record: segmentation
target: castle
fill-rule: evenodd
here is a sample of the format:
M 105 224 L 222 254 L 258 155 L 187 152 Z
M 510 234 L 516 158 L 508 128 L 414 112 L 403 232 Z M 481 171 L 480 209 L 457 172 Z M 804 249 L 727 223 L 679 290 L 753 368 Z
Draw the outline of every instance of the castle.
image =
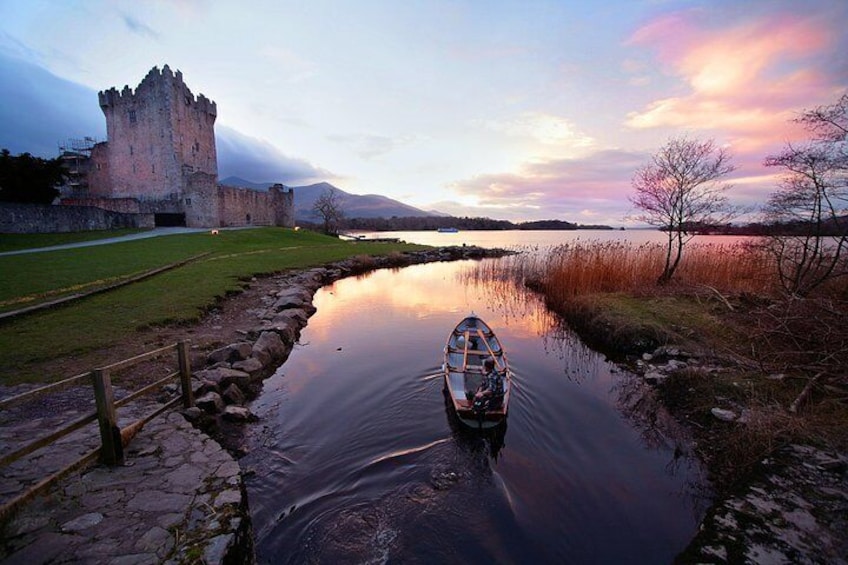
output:
M 99 103 L 107 122 L 107 142 L 93 143 L 87 149 L 66 151 L 62 154 L 69 166 L 70 182 L 63 192 L 62 205 L 89 206 L 115 212 L 141 215 L 140 225 L 183 225 L 189 227 L 217 227 L 255 225 L 294 226 L 293 192 L 279 184 L 273 186 L 266 192 L 219 185 L 214 127 L 217 114 L 217 104 L 201 94 L 195 97 L 184 82 L 182 72 L 173 73 L 166 64 L 161 71 L 155 66 L 133 92 L 127 85 L 120 92 L 115 88 L 99 92 Z

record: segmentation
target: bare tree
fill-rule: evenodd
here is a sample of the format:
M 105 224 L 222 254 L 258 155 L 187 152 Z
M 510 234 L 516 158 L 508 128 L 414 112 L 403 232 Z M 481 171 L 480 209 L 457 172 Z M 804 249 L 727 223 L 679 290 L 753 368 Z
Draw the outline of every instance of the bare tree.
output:
M 793 296 L 805 296 L 830 279 L 848 274 L 848 186 L 848 94 L 844 94 L 836 104 L 803 112 L 795 121 L 804 125 L 813 136 L 812 140 L 801 145 L 788 144 L 780 154 L 766 157 L 765 166 L 782 168 L 784 172 L 779 188 L 770 197 L 763 211 L 766 221 L 782 225 L 783 230 L 767 239 L 765 247 L 775 259 L 779 281 L 784 291 Z
M 737 212 L 729 204 L 723 192 L 731 187 L 719 180 L 734 169 L 729 151 L 716 146 L 714 140 L 700 141 L 681 136 L 670 140 L 652 157 L 651 161 L 637 170 L 631 182 L 636 194 L 629 199 L 642 213 L 636 218 L 667 232 L 667 250 L 664 268 L 658 279 L 658 284 L 664 284 L 671 280 L 681 261 L 684 245 L 694 236 L 693 229 L 707 225 L 726 224 Z
M 342 206 L 342 197 L 337 190 L 328 186 L 316 200 L 313 206 L 313 212 L 320 217 L 323 223 L 323 232 L 329 235 L 338 233 L 339 224 L 344 217 L 344 212 Z

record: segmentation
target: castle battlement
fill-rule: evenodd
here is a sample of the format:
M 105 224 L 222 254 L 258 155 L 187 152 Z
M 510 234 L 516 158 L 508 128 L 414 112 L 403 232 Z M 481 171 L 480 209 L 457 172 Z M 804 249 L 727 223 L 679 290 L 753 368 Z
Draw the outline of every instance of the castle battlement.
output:
M 157 67 L 153 67 L 144 78 L 135 90 L 126 85 L 120 91 L 114 87 L 98 93 L 99 104 L 105 113 L 108 109 L 123 106 L 127 107 L 139 104 L 153 93 L 170 93 L 176 95 L 193 109 L 213 117 L 217 117 L 217 104 L 202 94 L 198 94 L 196 98 L 185 84 L 181 70 L 173 73 L 167 63 L 161 71 Z

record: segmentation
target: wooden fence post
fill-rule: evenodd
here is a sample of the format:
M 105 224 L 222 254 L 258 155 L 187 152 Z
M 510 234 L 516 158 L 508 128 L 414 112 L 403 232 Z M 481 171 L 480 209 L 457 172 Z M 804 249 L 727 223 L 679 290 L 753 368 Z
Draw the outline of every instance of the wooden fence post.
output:
M 178 343 L 178 354 L 180 377 L 183 405 L 184 409 L 194 406 L 194 401 L 191 380 L 191 369 L 189 355 L 189 340 L 183 340 Z
M 107 370 L 95 369 L 92 373 L 98 418 L 102 445 L 101 456 L 102 462 L 108 465 L 119 465 L 124 463 L 123 448 L 120 429 L 118 425 L 110 376 Z

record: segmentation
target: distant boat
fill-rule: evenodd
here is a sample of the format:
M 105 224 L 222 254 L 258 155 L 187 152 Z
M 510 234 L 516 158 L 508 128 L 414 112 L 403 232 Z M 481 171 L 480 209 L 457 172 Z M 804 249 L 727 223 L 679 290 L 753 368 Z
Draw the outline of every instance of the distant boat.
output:
M 437 232 L 442 233 L 456 233 L 459 231 L 458 228 L 452 227 L 446 227 L 442 228 L 438 228 Z
M 505 354 L 498 339 L 491 328 L 482 320 L 472 313 L 460 322 L 449 335 L 444 351 L 445 357 L 443 367 L 446 388 L 457 416 L 462 423 L 474 428 L 491 428 L 505 422 L 512 383 L 510 371 Z M 482 406 L 475 406 L 474 395 L 484 378 L 483 363 L 485 359 L 494 359 L 496 369 L 503 377 L 504 396 Z

